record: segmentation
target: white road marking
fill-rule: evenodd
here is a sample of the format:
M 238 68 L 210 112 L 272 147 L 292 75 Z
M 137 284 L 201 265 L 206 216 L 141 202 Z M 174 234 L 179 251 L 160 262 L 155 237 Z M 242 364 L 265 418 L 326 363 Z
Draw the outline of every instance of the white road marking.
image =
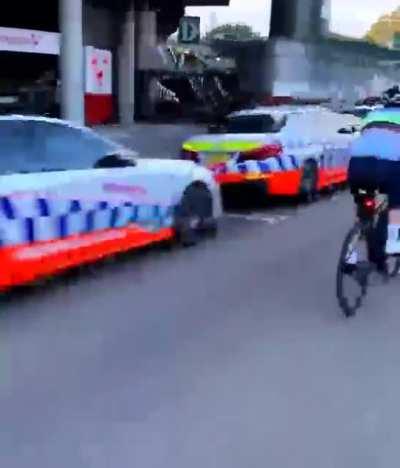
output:
M 225 215 L 227 218 L 238 219 L 246 221 L 255 222 L 260 222 L 267 223 L 271 225 L 275 225 L 285 221 L 289 218 L 289 216 L 277 215 L 270 216 L 266 216 L 262 214 L 252 213 L 247 214 L 233 213 L 229 213 Z
M 289 220 L 289 216 L 279 215 L 278 218 L 280 222 L 286 221 L 288 218 Z

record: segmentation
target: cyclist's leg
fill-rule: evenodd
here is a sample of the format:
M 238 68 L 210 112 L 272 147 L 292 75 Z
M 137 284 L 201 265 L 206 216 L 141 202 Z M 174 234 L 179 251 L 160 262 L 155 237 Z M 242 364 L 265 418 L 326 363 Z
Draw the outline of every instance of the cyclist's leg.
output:
M 369 260 L 376 265 L 378 271 L 385 272 L 386 270 L 386 244 L 388 236 L 388 212 L 386 211 L 381 213 L 377 222 L 376 227 L 372 234 L 371 238 L 369 240 Z
M 400 208 L 400 161 L 382 161 L 381 164 L 382 169 L 381 172 L 383 173 L 382 177 L 384 180 L 381 184 L 383 188 L 383 193 L 387 193 L 388 197 L 389 208 Z
M 388 212 L 381 213 L 377 222 L 375 229 L 372 233 L 371 237 L 369 240 L 369 260 L 376 265 L 378 271 L 386 272 L 386 244 L 388 236 Z M 376 189 L 385 194 L 387 193 L 387 188 L 388 174 L 390 174 L 390 170 L 387 166 L 386 161 L 377 159 L 375 165 L 375 175 Z
M 355 203 L 358 203 L 357 194 L 360 189 L 373 194 L 380 186 L 381 179 L 384 172 L 380 166 L 380 161 L 375 158 L 369 157 L 362 158 L 359 157 L 351 159 L 349 169 L 349 185 L 354 198 Z M 385 249 L 387 237 L 387 227 L 388 223 L 385 213 L 378 221 L 376 230 L 370 234 L 368 241 L 368 253 L 369 261 L 375 264 L 379 271 L 385 271 L 386 261 Z
M 389 209 L 400 209 L 400 161 L 382 161 L 382 171 L 384 179 L 382 183 L 382 192 L 387 194 L 388 198 Z M 386 232 L 385 247 L 388 235 L 388 228 L 389 220 L 387 217 L 386 224 Z

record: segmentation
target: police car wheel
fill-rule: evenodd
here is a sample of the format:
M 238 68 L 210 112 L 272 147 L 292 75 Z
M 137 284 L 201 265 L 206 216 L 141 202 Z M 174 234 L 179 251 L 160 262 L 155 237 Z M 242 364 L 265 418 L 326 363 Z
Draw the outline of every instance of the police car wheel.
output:
M 199 241 L 202 233 L 206 231 L 211 232 L 216 232 L 216 224 L 212 217 L 213 209 L 213 203 L 212 196 L 207 187 L 201 183 L 196 183 L 189 186 L 184 193 L 180 203 L 176 209 L 175 216 L 175 227 L 177 239 L 182 246 L 187 247 L 196 245 Z
M 300 186 L 300 197 L 303 201 L 307 203 L 311 203 L 316 200 L 318 195 L 317 186 L 318 173 L 317 166 L 315 161 L 306 161 L 303 168 L 303 172 L 301 181 Z

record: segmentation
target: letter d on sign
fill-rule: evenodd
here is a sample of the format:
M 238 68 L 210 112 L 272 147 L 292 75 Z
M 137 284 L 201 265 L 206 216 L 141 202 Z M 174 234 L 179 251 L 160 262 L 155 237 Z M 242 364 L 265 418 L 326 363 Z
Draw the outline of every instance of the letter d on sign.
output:
M 183 44 L 198 44 L 200 41 L 200 17 L 190 17 L 186 16 L 181 19 L 180 24 L 178 38 L 179 42 Z

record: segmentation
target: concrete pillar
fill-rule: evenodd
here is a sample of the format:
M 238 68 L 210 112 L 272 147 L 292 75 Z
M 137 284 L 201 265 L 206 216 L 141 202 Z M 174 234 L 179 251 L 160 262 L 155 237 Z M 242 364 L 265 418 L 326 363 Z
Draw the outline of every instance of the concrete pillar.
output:
M 153 73 L 157 74 L 158 71 L 165 69 L 165 65 L 163 56 L 158 46 L 157 15 L 156 11 L 142 9 L 137 16 L 137 31 L 136 35 L 137 45 L 137 58 L 136 65 L 138 70 L 142 76 L 141 84 L 142 88 L 140 98 L 140 108 L 141 116 L 146 118 L 154 116 L 156 99 L 154 92 L 157 94 L 157 80 Z
M 82 18 L 82 0 L 59 0 L 60 4 L 60 19 L 61 41 L 60 63 L 61 85 L 61 106 L 63 118 L 79 124 L 84 124 L 84 70 Z
M 125 13 L 122 27 L 121 41 L 118 52 L 118 69 L 119 79 L 118 77 L 119 87 L 118 93 L 119 99 L 119 119 L 121 124 L 128 125 L 132 123 L 134 119 L 135 107 L 135 34 L 135 16 L 134 1 L 131 1 L 131 4 Z
M 139 11 L 137 17 L 137 48 L 138 52 L 137 63 L 138 69 L 143 70 L 157 70 L 162 69 L 164 65 L 161 54 L 157 48 L 158 37 L 157 36 L 157 15 L 155 11 L 144 10 L 146 11 Z
M 302 40 L 313 40 L 318 39 L 327 35 L 329 29 L 330 15 L 330 0 L 273 0 L 272 4 L 270 37 L 283 37 Z

